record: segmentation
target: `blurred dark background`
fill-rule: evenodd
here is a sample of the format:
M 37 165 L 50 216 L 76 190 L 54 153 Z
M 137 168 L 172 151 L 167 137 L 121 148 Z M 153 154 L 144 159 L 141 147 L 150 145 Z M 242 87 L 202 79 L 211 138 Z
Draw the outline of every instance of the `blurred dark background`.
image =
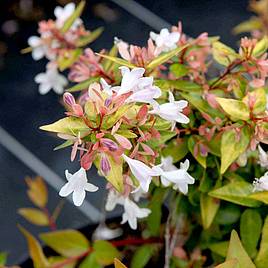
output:
M 65 5 L 68 1 L 9 0 L 0 2 L 0 127 L 4 129 L 28 150 L 36 156 L 58 175 L 64 179 L 64 171 L 67 167 L 71 172 L 76 170 L 77 166 L 69 161 L 69 149 L 53 152 L 53 148 L 61 142 L 47 133 L 41 132 L 38 127 L 56 120 L 62 117 L 64 112 L 59 102 L 59 96 L 51 92 L 44 96 L 39 95 L 38 88 L 33 79 L 36 74 L 45 70 L 46 60 L 33 61 L 30 54 L 21 56 L 20 49 L 27 47 L 27 40 L 29 36 L 36 35 L 38 20 L 53 18 L 53 11 L 56 5 Z M 237 46 L 238 37 L 231 34 L 232 28 L 240 22 L 252 16 L 247 10 L 248 0 L 227 1 L 209 0 L 137 0 L 137 2 L 169 23 L 176 25 L 179 20 L 183 22 L 183 31 L 189 35 L 194 37 L 205 31 L 213 36 L 217 35 L 221 36 L 221 41 L 233 47 Z M 36 228 L 29 224 L 16 213 L 17 209 L 21 207 L 30 207 L 31 204 L 26 195 L 26 187 L 24 179 L 26 175 L 33 176 L 37 175 L 32 168 L 28 167 L 19 160 L 25 156 L 15 149 L 15 155 L 5 148 L 10 145 L 0 130 L 0 251 L 9 251 L 9 264 L 19 263 L 27 254 L 26 244 L 22 236 L 18 231 L 15 224 L 19 223 L 35 234 L 47 230 L 43 228 Z M 115 35 L 128 42 L 141 45 L 146 43 L 150 31 L 154 29 L 133 15 L 118 5 L 129 0 L 119 1 L 105 1 L 89 0 L 82 17 L 87 29 L 92 30 L 97 27 L 104 26 L 105 31 L 100 38 L 91 45 L 94 51 L 111 47 Z M 59 228 L 76 228 L 89 224 L 90 220 L 72 205 L 67 200 L 59 220 Z M 49 207 L 54 208 L 60 199 L 56 191 L 49 187 Z M 96 208 L 101 209 L 103 195 L 91 194 L 87 198 Z M 102 185 L 102 179 L 97 176 L 94 170 L 89 175 L 97 185 Z

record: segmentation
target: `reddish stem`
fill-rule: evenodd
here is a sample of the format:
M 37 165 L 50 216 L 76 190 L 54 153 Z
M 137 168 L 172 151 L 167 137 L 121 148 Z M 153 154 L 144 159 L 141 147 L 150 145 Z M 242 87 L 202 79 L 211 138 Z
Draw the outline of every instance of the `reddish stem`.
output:
M 57 229 L 56 223 L 54 219 L 51 215 L 47 208 L 46 207 L 42 209 L 43 211 L 46 215 L 48 219 L 50 228 L 53 232 L 54 231 Z

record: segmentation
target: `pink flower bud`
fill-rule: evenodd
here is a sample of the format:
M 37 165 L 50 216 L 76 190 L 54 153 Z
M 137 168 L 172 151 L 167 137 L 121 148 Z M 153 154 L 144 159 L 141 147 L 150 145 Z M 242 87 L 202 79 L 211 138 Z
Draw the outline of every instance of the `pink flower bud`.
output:
M 107 176 L 109 173 L 111 169 L 111 166 L 109 161 L 107 157 L 105 157 L 107 156 L 103 154 L 101 157 L 100 166 L 101 171 L 104 176 Z
M 67 92 L 66 91 L 63 95 L 63 97 L 64 103 L 71 107 L 75 104 L 76 104 L 75 99 L 71 93 Z
M 116 151 L 118 150 L 118 146 L 115 142 L 110 139 L 104 138 L 103 138 L 100 140 L 102 145 L 105 147 L 106 147 L 111 151 Z
M 72 107 L 73 113 L 77 116 L 83 116 L 84 112 L 83 114 L 83 110 L 82 107 L 78 104 L 74 104 Z
M 114 134 L 114 136 L 117 142 L 124 148 L 130 150 L 132 148 L 132 144 L 131 143 L 127 138 L 123 136 L 118 134 Z

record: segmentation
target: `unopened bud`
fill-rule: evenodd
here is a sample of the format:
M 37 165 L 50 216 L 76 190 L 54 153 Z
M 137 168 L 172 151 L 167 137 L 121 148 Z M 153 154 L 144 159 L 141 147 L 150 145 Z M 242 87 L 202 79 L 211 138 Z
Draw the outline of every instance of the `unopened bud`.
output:
M 111 166 L 109 161 L 107 157 L 105 157 L 107 156 L 103 154 L 101 157 L 100 166 L 101 171 L 103 175 L 107 176 L 109 173 L 111 169 Z
M 105 138 L 104 138 L 102 139 L 101 140 L 101 144 L 106 147 L 111 151 L 117 151 L 118 149 L 118 145 L 113 141 L 109 139 Z
M 71 107 L 75 104 L 76 104 L 75 99 L 71 93 L 67 92 L 65 92 L 63 96 L 64 103 Z

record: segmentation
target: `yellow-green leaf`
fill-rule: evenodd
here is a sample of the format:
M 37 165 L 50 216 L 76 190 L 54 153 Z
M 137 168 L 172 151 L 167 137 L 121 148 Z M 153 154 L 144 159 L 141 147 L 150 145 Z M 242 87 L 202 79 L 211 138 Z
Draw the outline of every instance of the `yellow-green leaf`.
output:
M 245 32 L 250 32 L 254 30 L 260 29 L 262 27 L 262 23 L 260 19 L 256 17 L 252 17 L 252 18 L 237 25 L 233 30 L 234 34 L 239 34 Z
M 220 201 L 217 199 L 210 196 L 205 193 L 202 193 L 201 195 L 200 202 L 201 212 L 202 224 L 204 228 L 204 229 L 208 229 L 211 225 L 219 208 L 220 204 Z
M 136 66 L 133 64 L 132 64 L 125 60 L 120 58 L 108 55 L 97 53 L 96 53 L 97 55 L 109 60 L 118 64 L 121 66 L 126 66 L 130 68 L 133 68 L 138 67 Z
M 72 65 L 78 58 L 81 55 L 82 51 L 81 49 L 76 49 L 72 50 L 68 50 L 63 54 L 58 57 L 57 61 L 59 68 L 60 71 L 64 71 L 64 70 Z
M 240 57 L 239 56 L 233 49 L 218 41 L 212 43 L 212 49 L 213 57 L 218 63 L 222 65 L 227 66 L 231 63 L 236 59 Z
M 43 180 L 42 178 L 37 176 L 38 177 L 34 178 L 26 177 L 25 180 L 27 184 L 28 187 L 27 194 L 29 198 L 33 203 L 35 205 L 41 208 L 43 208 L 46 206 L 48 199 L 48 194 L 46 185 Z
M 223 174 L 232 163 L 243 153 L 244 153 L 248 146 L 250 141 L 250 131 L 247 126 L 241 129 L 239 140 L 237 140 L 237 134 L 235 130 L 233 129 L 228 130 L 223 133 L 221 140 L 221 174 Z
M 79 268 L 101 268 L 104 267 L 97 262 L 96 254 L 97 253 L 93 252 L 91 253 L 83 260 L 79 266 Z
M 262 202 L 266 204 L 268 204 L 268 191 L 263 191 L 261 192 L 256 192 L 251 194 L 250 197 L 251 198 L 255 200 L 261 201 Z
M 250 118 L 250 114 L 248 106 L 242 101 L 237 100 L 233 99 L 220 98 L 216 98 L 217 101 L 225 112 L 230 116 L 233 121 L 242 120 L 247 120 Z
M 252 55 L 257 58 L 261 56 L 267 51 L 268 47 L 268 37 L 266 36 L 265 36 L 259 41 L 258 41 L 253 50 Z
M 86 131 L 89 129 L 81 118 L 71 117 L 66 117 L 64 118 L 59 120 L 54 123 L 47 125 L 41 126 L 40 129 L 42 130 L 59 133 L 74 135 L 77 135 L 79 131 L 80 132 Z
M 253 107 L 253 113 L 257 115 L 258 114 L 266 111 L 266 93 L 264 88 L 259 88 L 250 92 L 243 98 L 243 102 L 246 104 L 250 103 L 249 102 L 249 99 L 255 100 Z
M 115 268 L 127 268 L 121 261 L 116 258 L 114 260 L 114 264 Z
M 28 244 L 29 253 L 33 262 L 34 266 L 34 268 L 44 268 L 49 267 L 49 263 L 44 254 L 41 246 L 39 243 L 26 229 L 19 225 L 18 227 L 26 239 Z
M 143 268 L 147 265 L 149 261 L 153 256 L 155 252 L 156 248 L 156 246 L 152 244 L 147 244 L 140 246 L 135 252 L 133 256 L 131 261 L 130 268 Z
M 149 63 L 146 65 L 146 69 L 153 69 L 166 62 L 178 54 L 183 50 L 189 46 L 188 44 L 181 47 L 178 47 L 173 50 L 170 51 L 166 53 L 164 53 L 155 58 Z
M 268 217 L 266 217 L 263 227 L 262 231 L 262 235 L 260 247 L 258 254 L 255 260 L 255 261 L 257 268 L 267 268 L 268 266 Z
M 64 33 L 66 33 L 71 27 L 75 21 L 76 19 L 80 17 L 82 13 L 86 3 L 86 1 L 81 1 L 77 7 L 76 8 L 72 15 L 66 20 L 62 28 L 61 27 L 61 32 Z
M 155 81 L 154 79 L 154 84 L 163 90 L 170 90 L 174 89 L 185 92 L 191 92 L 196 91 L 202 93 L 200 85 L 197 84 L 193 82 L 185 80 L 172 80 L 160 79 L 156 79 Z
M 213 190 L 209 192 L 209 195 L 213 197 L 227 201 L 244 206 L 251 207 L 257 207 L 261 205 L 262 204 L 258 201 L 251 199 L 250 196 L 253 190 L 253 186 L 249 183 L 244 181 L 241 181 L 237 182 L 232 182 L 222 187 Z
M 223 263 L 216 266 L 215 268 L 240 268 L 239 263 L 237 259 L 231 259 L 227 261 L 226 261 Z
M 0 252 L 0 267 L 4 266 L 5 265 L 7 260 L 7 255 L 9 255 L 5 252 Z
M 95 255 L 97 262 L 103 265 L 109 265 L 113 264 L 115 258 L 119 258 L 121 254 L 120 253 L 115 246 L 114 246 L 110 243 L 111 242 L 98 240 L 94 242 L 93 247 L 95 254 Z
M 67 229 L 68 230 L 49 232 L 51 233 L 44 233 L 40 234 L 40 238 L 44 243 L 55 251 L 63 256 L 67 257 L 71 257 L 79 255 L 85 252 L 89 249 L 89 242 L 85 236 L 81 233 L 80 232 L 75 230 Z
M 219 254 L 217 255 L 221 256 L 225 258 L 227 254 L 228 249 L 229 241 L 221 241 L 223 242 L 218 242 L 209 244 L 208 248 L 214 253 Z
M 18 214 L 19 214 L 25 218 L 27 220 L 33 224 L 41 226 L 47 226 L 49 225 L 49 221 L 48 218 L 44 212 L 39 209 L 33 208 L 22 208 L 18 210 Z
M 231 234 L 231 237 L 227 254 L 227 256 L 226 260 L 229 261 L 227 260 L 237 259 L 241 268 L 243 267 L 248 268 L 256 268 L 256 267 L 252 261 L 243 247 L 236 231 L 234 229 Z
M 69 88 L 65 91 L 72 92 L 76 92 L 81 91 L 85 89 L 89 89 L 88 88 L 92 83 L 97 82 L 99 81 L 100 77 L 92 77 L 82 82 L 77 84 L 72 87 Z
M 76 42 L 76 44 L 78 47 L 82 47 L 87 45 L 91 43 L 97 39 L 102 33 L 104 29 L 103 27 L 100 27 L 95 30 L 89 33 L 90 34 L 83 35 L 80 37 L 79 38 Z

